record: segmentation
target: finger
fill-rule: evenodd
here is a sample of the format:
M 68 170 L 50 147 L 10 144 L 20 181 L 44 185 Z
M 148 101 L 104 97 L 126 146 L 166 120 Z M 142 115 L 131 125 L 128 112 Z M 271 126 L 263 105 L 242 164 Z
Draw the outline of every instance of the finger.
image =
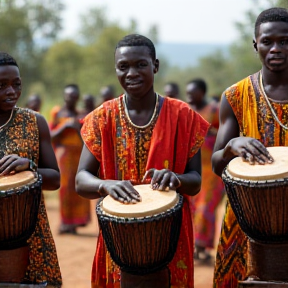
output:
M 166 173 L 170 170 L 165 169 L 161 170 L 156 170 L 155 168 L 154 174 L 151 180 L 151 185 L 152 189 L 157 190 L 159 189 L 160 185 L 161 182 L 163 177 L 164 177 L 165 173 Z
M 174 172 L 171 176 L 169 186 L 170 189 L 175 190 L 181 186 L 181 182 L 177 176 L 176 176 Z
M 248 152 L 246 152 L 246 158 L 250 165 L 254 165 L 255 164 L 255 160 L 253 155 Z
M 125 191 L 128 195 L 131 201 L 131 203 L 133 199 L 139 202 L 140 200 L 141 202 L 141 196 L 138 191 L 134 188 L 130 181 L 126 181 L 129 183 L 124 183 L 125 185 L 124 187 Z
M 171 172 L 167 172 L 169 173 L 165 173 L 163 176 L 159 185 L 159 188 L 157 190 L 163 191 L 166 190 L 166 187 L 170 188 L 169 187 L 171 175 Z
M 148 178 L 149 178 L 153 177 L 154 171 L 156 169 L 152 168 L 148 170 L 147 170 L 144 175 L 141 182 L 143 182 Z
M 253 146 L 255 146 L 259 152 L 258 158 L 259 156 L 261 159 L 262 160 L 266 163 L 272 163 L 274 161 L 273 157 L 272 157 L 267 149 L 261 142 L 256 140 L 257 141 L 253 141 Z
M 130 203 L 132 199 L 131 198 L 129 194 L 124 190 L 123 191 L 123 187 L 116 186 L 115 185 L 114 190 L 118 195 L 118 201 L 125 203 Z M 123 199 L 125 201 L 120 201 L 119 199 Z

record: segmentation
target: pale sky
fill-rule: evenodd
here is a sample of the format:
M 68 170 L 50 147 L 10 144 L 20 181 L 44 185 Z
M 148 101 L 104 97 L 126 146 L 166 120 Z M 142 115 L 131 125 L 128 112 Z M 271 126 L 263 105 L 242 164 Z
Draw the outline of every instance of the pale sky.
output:
M 64 25 L 63 37 L 74 37 L 79 24 L 78 19 L 78 14 L 84 14 L 90 7 L 106 7 L 107 11 L 107 16 L 112 20 L 118 21 L 120 25 L 126 27 L 131 19 L 136 19 L 139 29 L 138 33 L 144 34 L 152 24 L 156 24 L 158 27 L 160 42 L 187 43 L 230 43 L 237 39 L 238 35 L 234 25 L 235 21 L 243 21 L 245 12 L 253 7 L 255 0 L 148 0 L 144 1 L 138 0 L 62 0 L 66 7 L 66 11 L 63 15 Z

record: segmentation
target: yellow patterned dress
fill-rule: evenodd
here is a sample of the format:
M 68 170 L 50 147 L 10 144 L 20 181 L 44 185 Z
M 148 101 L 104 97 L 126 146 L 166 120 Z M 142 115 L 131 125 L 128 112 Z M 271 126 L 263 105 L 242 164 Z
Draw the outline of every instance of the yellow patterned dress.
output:
M 34 283 L 32 284 L 46 283 L 51 287 L 60 287 L 62 284 L 62 280 L 55 247 L 48 220 L 43 195 L 43 193 L 38 214 L 38 219 L 34 233 L 28 241 L 29 249 L 29 263 L 24 281 L 26 283 Z M 39 156 L 39 134 L 36 117 L 35 113 L 28 109 L 18 108 L 18 107 L 14 110 L 12 120 L 4 127 L 0 131 L 0 159 L 6 154 L 18 154 L 19 156 L 29 158 L 38 164 Z
M 222 97 L 226 97 L 231 106 L 239 124 L 240 135 L 256 138 L 263 143 L 266 147 L 273 146 L 288 146 L 288 130 L 281 127 L 273 116 L 260 86 L 260 79 L 261 73 L 257 72 L 232 86 L 225 91 Z M 246 275 L 247 238 L 241 230 L 228 201 L 224 219 L 222 224 L 222 228 L 217 252 L 214 279 L 214 288 L 232 288 L 237 287 L 238 280 L 244 280 Z M 288 100 L 284 102 L 275 102 L 270 99 L 273 108 L 282 124 L 288 127 Z

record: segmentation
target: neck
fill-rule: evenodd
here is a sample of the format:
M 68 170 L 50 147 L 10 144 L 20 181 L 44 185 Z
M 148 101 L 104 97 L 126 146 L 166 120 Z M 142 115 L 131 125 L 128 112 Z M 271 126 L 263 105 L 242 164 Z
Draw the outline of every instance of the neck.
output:
M 130 110 L 135 110 L 141 112 L 141 111 L 154 109 L 156 100 L 156 94 L 153 89 L 150 91 L 144 96 L 140 98 L 133 97 L 133 96 L 126 93 L 125 93 L 127 109 Z
M 281 85 L 286 86 L 288 85 L 288 70 L 278 72 L 274 72 L 263 67 L 261 71 L 263 79 L 263 85 L 266 86 L 266 85 L 277 86 Z

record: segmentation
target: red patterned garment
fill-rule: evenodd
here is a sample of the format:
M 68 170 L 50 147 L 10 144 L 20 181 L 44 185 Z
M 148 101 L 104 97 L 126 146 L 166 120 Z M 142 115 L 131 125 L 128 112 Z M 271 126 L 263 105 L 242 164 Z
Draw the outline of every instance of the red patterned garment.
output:
M 267 101 L 264 97 L 263 91 L 260 86 L 260 81 L 261 73 L 257 72 L 232 86 L 225 91 L 222 97 L 226 97 L 232 108 L 238 122 L 241 136 L 253 137 L 262 142 L 266 147 L 277 146 L 288 146 L 288 130 L 283 129 L 274 118 L 268 105 Z M 244 280 L 246 275 L 247 243 L 247 238 L 241 229 L 239 225 L 228 201 L 225 216 L 222 224 L 222 228 L 217 252 L 214 279 L 214 288 L 236 288 L 238 284 L 238 280 Z M 278 102 L 271 100 L 271 104 L 279 119 L 285 126 L 288 126 L 288 101 Z
M 146 170 L 151 168 L 162 169 L 166 168 L 178 173 L 183 174 L 187 163 L 201 147 L 208 129 L 209 125 L 201 116 L 189 108 L 187 104 L 178 100 L 159 96 L 156 115 L 148 127 L 140 128 L 130 122 L 124 110 L 123 95 L 118 98 L 105 103 L 91 113 L 86 117 L 81 131 L 82 137 L 87 147 L 100 163 L 100 179 L 109 179 L 130 180 L 133 185 L 140 184 Z M 171 287 L 194 287 L 193 270 L 193 231 L 191 213 L 189 206 L 188 196 L 184 194 L 183 217 L 179 241 L 175 256 L 169 266 L 171 274 Z M 101 232 L 100 233 L 92 270 L 92 287 L 120 287 L 120 270 L 111 259 L 109 254 L 106 250 Z

